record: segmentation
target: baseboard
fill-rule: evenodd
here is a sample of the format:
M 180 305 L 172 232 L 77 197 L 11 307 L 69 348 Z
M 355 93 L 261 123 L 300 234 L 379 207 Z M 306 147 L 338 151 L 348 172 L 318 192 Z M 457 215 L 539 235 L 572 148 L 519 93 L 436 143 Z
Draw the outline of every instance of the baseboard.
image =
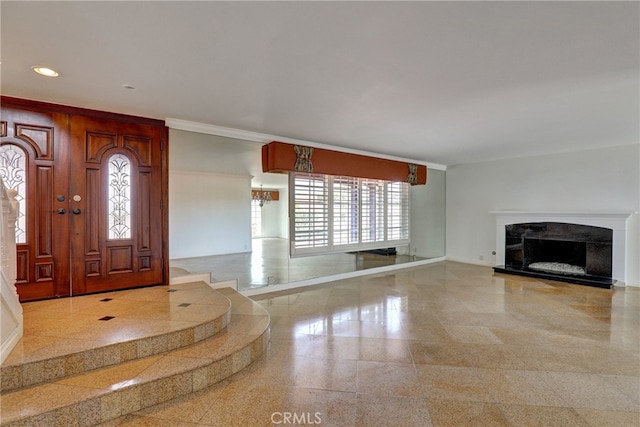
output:
M 2 363 L 11 352 L 23 336 L 23 326 L 24 322 L 23 315 L 23 309 L 20 303 L 14 286 L 8 285 L 3 274 L 0 271 L 0 280 L 1 284 L 0 291 L 0 325 L 2 326 L 0 348 L 0 363 Z
M 455 257 L 447 256 L 445 258 L 447 261 L 458 262 L 462 263 L 475 265 L 489 267 L 494 267 L 494 263 L 490 262 L 471 259 Z
M 21 339 L 23 335 L 23 329 L 22 325 L 17 325 L 0 345 L 0 363 L 4 362 L 4 361 L 9 355 L 17 344 Z
M 623 284 L 627 287 L 640 287 L 640 281 L 627 281 Z

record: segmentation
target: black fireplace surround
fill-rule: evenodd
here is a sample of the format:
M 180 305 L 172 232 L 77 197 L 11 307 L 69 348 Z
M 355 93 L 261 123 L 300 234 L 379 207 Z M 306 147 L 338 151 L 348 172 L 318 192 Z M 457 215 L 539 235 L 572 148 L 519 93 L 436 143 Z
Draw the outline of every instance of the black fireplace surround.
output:
M 505 265 L 493 268 L 496 272 L 543 278 L 605 288 L 609 288 L 616 282 L 612 278 L 612 255 L 613 229 L 575 224 L 551 222 L 538 222 L 536 223 L 513 224 L 505 226 Z

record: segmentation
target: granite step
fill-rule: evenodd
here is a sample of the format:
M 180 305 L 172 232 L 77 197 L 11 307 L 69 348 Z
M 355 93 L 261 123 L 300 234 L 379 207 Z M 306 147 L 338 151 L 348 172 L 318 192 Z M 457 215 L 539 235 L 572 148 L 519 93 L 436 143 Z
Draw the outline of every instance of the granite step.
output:
M 121 416 L 201 390 L 219 382 L 243 369 L 262 356 L 269 340 L 269 316 L 264 308 L 250 299 L 229 288 L 217 290 L 231 301 L 230 321 L 225 329 L 212 336 L 190 345 L 105 367 L 5 393 L 0 396 L 0 418 L 3 426 L 32 426 L 36 425 L 59 426 L 77 425 L 82 426 L 94 425 L 115 419 Z
M 159 354 L 196 343 L 212 336 L 226 328 L 231 316 L 231 303 L 228 298 L 202 281 L 175 285 L 113 292 L 69 298 L 63 300 L 34 302 L 22 304 L 25 315 L 24 336 L 0 367 L 0 389 L 2 393 L 64 378 L 104 367 Z

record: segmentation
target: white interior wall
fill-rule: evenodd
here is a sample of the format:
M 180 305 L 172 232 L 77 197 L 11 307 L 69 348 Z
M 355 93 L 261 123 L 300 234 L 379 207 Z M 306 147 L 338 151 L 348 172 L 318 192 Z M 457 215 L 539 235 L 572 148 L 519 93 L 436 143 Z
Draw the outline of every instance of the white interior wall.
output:
M 608 148 L 487 162 L 454 166 L 447 168 L 446 227 L 446 248 L 447 258 L 477 264 L 494 265 L 495 259 L 491 252 L 496 249 L 495 234 L 495 218 L 490 211 L 557 211 L 580 212 L 638 212 L 640 208 L 640 153 L 638 144 Z M 634 214 L 628 221 L 629 237 L 627 243 L 626 266 L 626 281 L 628 285 L 640 286 L 640 235 L 638 231 L 638 215 Z
M 194 132 L 169 129 L 169 170 L 192 171 L 208 172 L 222 174 L 251 176 L 255 174 L 255 169 L 261 169 L 261 150 L 262 144 L 255 142 L 206 134 Z
M 290 234 L 289 219 L 289 205 L 288 188 L 287 191 L 281 191 L 280 212 L 278 217 L 280 233 L 280 237 L 287 239 L 289 239 Z
M 250 203 L 251 177 L 188 171 L 174 171 L 169 174 L 169 211 L 170 259 L 176 259 L 199 256 L 246 252 L 251 251 L 251 218 Z
M 263 206 L 262 211 L 262 237 L 269 238 L 288 238 L 288 195 L 286 191 L 280 191 L 279 196 L 280 200 L 272 202 Z
M 251 251 L 251 172 L 250 165 L 260 158 L 260 144 L 252 142 L 192 132 L 170 129 L 169 166 L 169 249 L 170 259 L 245 252 Z

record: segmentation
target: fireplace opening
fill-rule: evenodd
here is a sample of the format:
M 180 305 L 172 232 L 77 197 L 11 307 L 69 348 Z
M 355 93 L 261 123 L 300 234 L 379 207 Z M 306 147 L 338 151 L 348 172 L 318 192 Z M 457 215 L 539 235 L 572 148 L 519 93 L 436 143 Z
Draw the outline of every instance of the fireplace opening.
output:
M 523 252 L 524 256 L 523 265 L 527 268 L 534 270 L 545 271 L 554 271 L 560 274 L 572 274 L 586 275 L 586 242 L 578 242 L 530 238 L 523 238 Z
M 505 265 L 497 267 L 493 270 L 500 272 L 545 278 L 600 287 L 610 287 L 615 282 L 612 278 L 612 255 L 613 229 L 575 224 L 544 222 L 505 225 Z

